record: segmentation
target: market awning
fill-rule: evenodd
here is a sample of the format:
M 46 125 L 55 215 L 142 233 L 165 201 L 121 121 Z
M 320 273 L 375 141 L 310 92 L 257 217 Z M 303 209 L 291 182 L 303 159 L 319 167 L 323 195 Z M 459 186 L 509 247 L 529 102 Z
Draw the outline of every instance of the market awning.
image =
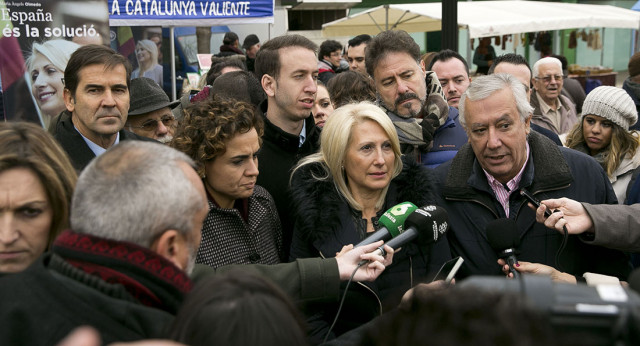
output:
M 600 5 L 531 1 L 468 1 L 458 3 L 458 21 L 459 27 L 468 29 L 470 38 L 486 37 L 528 32 L 581 28 L 617 28 L 638 29 L 640 22 L 640 13 L 626 9 L 608 5 Z M 324 37 L 343 36 L 353 36 L 365 33 L 374 35 L 386 29 L 400 29 L 409 32 L 428 32 L 441 30 L 442 3 L 432 3 L 383 5 L 323 25 L 322 33 Z

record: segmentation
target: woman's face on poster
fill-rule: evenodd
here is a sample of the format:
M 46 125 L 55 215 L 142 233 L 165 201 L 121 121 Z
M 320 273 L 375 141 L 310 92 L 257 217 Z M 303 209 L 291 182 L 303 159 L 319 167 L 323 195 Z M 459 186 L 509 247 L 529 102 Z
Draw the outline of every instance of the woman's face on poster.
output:
M 64 87 L 62 82 L 63 72 L 52 64 L 43 54 L 36 53 L 33 62 L 31 71 L 29 71 L 32 83 L 32 93 L 37 102 L 39 107 L 43 113 L 53 116 L 66 109 L 63 99 L 63 91 Z
M 150 52 L 140 46 L 139 45 L 136 49 L 136 55 L 139 63 L 148 62 L 151 56 Z

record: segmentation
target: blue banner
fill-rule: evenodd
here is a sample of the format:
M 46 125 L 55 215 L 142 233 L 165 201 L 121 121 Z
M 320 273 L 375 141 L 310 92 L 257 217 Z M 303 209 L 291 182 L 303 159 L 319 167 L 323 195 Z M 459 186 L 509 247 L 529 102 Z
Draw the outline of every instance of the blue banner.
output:
M 180 26 L 201 26 L 258 23 L 273 23 L 274 0 L 251 0 L 247 1 L 237 0 L 108 0 L 110 24 L 112 26 L 141 26 L 145 25 Z

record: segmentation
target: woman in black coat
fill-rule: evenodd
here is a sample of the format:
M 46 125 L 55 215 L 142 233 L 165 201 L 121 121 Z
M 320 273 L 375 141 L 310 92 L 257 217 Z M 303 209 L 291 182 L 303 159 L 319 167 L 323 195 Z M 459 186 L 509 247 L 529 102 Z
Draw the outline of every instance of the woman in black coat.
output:
M 316 256 L 333 257 L 345 245 L 356 244 L 381 227 L 378 220 L 386 210 L 402 202 L 410 202 L 419 207 L 428 204 L 432 204 L 435 199 L 432 194 L 434 181 L 430 172 L 415 163 L 403 162 L 396 130 L 388 117 L 379 107 L 367 102 L 339 107 L 327 121 L 322 131 L 320 151 L 301 160 L 292 173 L 291 184 L 296 215 L 296 221 L 291 250 L 291 259 Z M 370 320 L 388 307 L 394 307 L 404 292 L 420 282 L 430 282 L 441 265 L 451 257 L 448 244 L 445 239 L 429 246 L 408 244 L 394 255 L 393 264 L 387 268 L 375 282 L 351 286 L 339 320 L 333 330 L 334 335 L 339 335 Z M 337 304 L 326 304 L 321 307 L 307 309 L 312 337 L 322 341 L 337 311 Z

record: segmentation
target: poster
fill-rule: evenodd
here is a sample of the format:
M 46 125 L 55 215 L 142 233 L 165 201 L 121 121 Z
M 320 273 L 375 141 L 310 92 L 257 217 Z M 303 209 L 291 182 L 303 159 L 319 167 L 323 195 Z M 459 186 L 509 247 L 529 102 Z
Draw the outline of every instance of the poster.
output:
M 63 73 L 70 56 L 79 46 L 92 43 L 108 45 L 110 41 L 109 34 L 107 0 L 84 1 L 76 0 L 33 0 L 29 1 L 15 0 L 0 0 L 0 52 L 0 72 L 3 95 L 4 116 L 7 121 L 28 121 L 38 123 L 46 128 L 53 117 L 65 110 L 63 98 Z
M 273 23 L 274 0 L 252 0 L 248 1 L 236 0 L 108 0 L 111 25 L 116 26 L 128 25 L 135 26 L 155 25 L 176 26 L 206 26 L 245 23 Z

